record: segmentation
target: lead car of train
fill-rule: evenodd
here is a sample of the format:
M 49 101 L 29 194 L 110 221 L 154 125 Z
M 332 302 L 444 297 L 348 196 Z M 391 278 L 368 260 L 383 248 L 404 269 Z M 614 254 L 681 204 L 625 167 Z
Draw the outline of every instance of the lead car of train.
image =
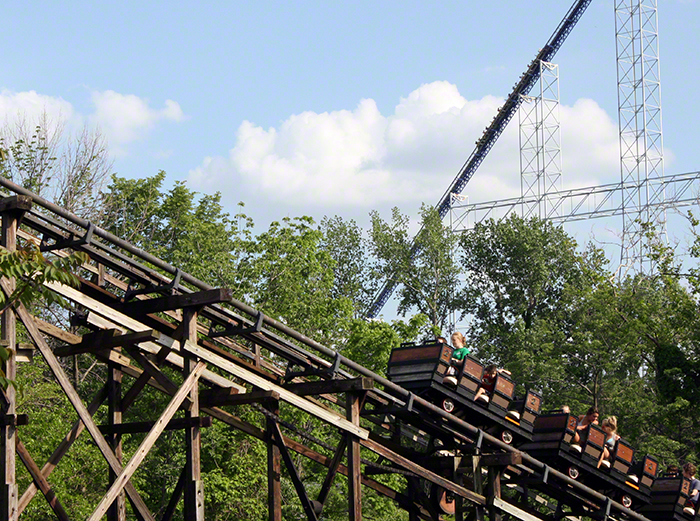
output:
M 595 424 L 579 432 L 583 441 L 573 444 L 578 419 L 573 416 L 562 412 L 544 414 L 542 397 L 531 389 L 519 400 L 515 395 L 516 384 L 505 374 L 497 373 L 494 387 L 487 399 L 475 399 L 484 374 L 484 366 L 470 355 L 458 364 L 456 379 L 444 379 L 450 369 L 453 348 L 445 344 L 434 341 L 422 344 L 405 344 L 391 352 L 387 373 L 389 380 L 409 391 L 428 400 L 454 415 L 541 461 L 545 461 L 552 467 L 653 520 L 700 521 L 700 515 L 697 509 L 691 514 L 685 507 L 689 492 L 689 481 L 682 477 L 659 477 L 658 463 L 651 455 L 639 456 L 627 441 L 620 437 L 608 460 L 602 460 L 606 434 Z M 526 473 L 527 469 L 513 467 L 508 470 L 514 483 L 518 483 L 518 474 Z M 541 483 L 528 485 L 545 493 L 552 492 L 545 480 Z M 440 504 L 444 508 L 444 497 Z

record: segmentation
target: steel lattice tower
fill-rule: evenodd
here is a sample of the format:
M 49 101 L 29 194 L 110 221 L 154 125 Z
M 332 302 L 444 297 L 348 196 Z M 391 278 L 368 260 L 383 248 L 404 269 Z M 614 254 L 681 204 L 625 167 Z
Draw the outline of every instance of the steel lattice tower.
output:
M 562 172 L 559 109 L 559 70 L 556 64 L 540 61 L 539 92 L 537 96 L 522 96 L 523 102 L 519 107 L 521 191 L 521 196 L 523 200 L 522 215 L 535 215 L 541 218 L 553 217 L 551 213 L 558 208 L 551 200 L 550 194 L 560 191 L 562 187 Z M 524 201 L 535 201 L 528 204 Z
M 656 225 L 660 234 L 665 235 L 666 220 L 663 202 L 665 201 L 664 184 L 649 182 L 663 176 L 663 149 L 657 20 L 657 0 L 615 0 L 615 10 L 620 153 L 623 217 L 623 228 L 621 264 L 643 272 L 648 272 L 653 268 L 648 256 L 650 246 L 644 237 L 646 224 Z

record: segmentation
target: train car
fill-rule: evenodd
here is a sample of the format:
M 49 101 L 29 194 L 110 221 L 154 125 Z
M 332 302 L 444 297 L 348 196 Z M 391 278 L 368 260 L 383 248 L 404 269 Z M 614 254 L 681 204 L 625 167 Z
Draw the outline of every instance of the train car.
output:
M 404 344 L 392 351 L 388 365 L 388 379 L 408 390 L 439 405 L 445 410 L 498 437 L 507 443 L 531 441 L 536 418 L 542 406 L 542 399 L 535 391 L 529 391 L 524 399 L 514 401 L 515 383 L 505 375 L 499 373 L 496 378 L 493 391 L 487 399 L 474 400 L 482 381 L 484 367 L 478 360 L 469 356 L 457 364 L 454 379 L 446 379 L 451 363 L 452 347 L 435 341 L 422 344 Z
M 633 474 L 634 450 L 622 437 L 608 460 L 602 460 L 606 434 L 594 423 L 579 431 L 581 442 L 577 444 L 574 440 L 578 422 L 574 416 L 566 413 L 539 415 L 535 422 L 532 441 L 521 446 L 522 450 L 536 458 L 547 462 L 570 477 L 579 481 L 619 501 L 628 508 L 635 508 L 649 504 L 652 500 L 649 485 L 656 476 L 657 466 L 646 466 L 647 474 L 643 475 L 645 485 L 640 486 L 640 477 Z M 651 462 L 648 458 L 643 461 Z
M 651 487 L 651 496 L 652 500 L 650 504 L 639 509 L 640 513 L 651 520 L 668 521 L 674 520 L 679 521 L 697 521 L 700 517 L 698 514 L 698 507 L 691 508 L 687 503 L 690 491 L 690 482 L 686 477 L 662 477 L 655 479 Z

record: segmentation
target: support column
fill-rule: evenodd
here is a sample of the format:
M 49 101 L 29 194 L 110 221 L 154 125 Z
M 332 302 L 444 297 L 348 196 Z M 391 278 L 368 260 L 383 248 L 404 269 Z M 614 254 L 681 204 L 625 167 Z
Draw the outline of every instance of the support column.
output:
M 117 364 L 110 362 L 108 364 L 108 379 L 107 383 L 108 401 L 108 422 L 111 427 L 122 423 L 122 406 L 121 402 L 122 388 L 122 372 Z M 126 521 L 125 498 L 125 493 L 121 492 L 108 510 L 107 515 L 107 521 Z M 107 436 L 107 440 L 113 450 L 118 461 L 123 464 L 121 435 L 116 432 Z M 117 478 L 117 474 L 110 468 L 109 478 L 111 486 Z
M 360 448 L 359 437 L 347 432 L 348 491 L 349 509 L 349 515 L 348 519 L 351 521 L 361 521 L 362 517 L 361 485 Z M 361 405 L 363 401 L 364 393 L 355 393 L 349 392 L 345 394 L 347 399 L 346 410 L 347 419 L 354 424 L 359 426 Z
M 281 456 L 279 447 L 276 442 L 274 436 L 274 421 L 271 417 L 266 417 L 266 422 L 265 439 L 267 446 L 268 489 L 268 508 L 270 521 L 282 521 L 281 506 Z M 275 400 L 268 400 L 264 405 L 268 410 L 276 416 L 279 416 L 279 402 Z
M 185 430 L 187 458 L 185 470 L 184 503 L 184 518 L 190 521 L 204 521 L 204 494 L 201 476 L 200 456 L 201 446 L 201 430 L 198 423 L 194 426 L 191 422 Z M 197 343 L 197 312 L 189 308 L 183 311 L 183 342 L 187 340 L 195 344 Z M 199 417 L 199 392 L 197 383 L 189 394 L 192 405 L 185 415 L 187 420 Z M 197 360 L 190 356 L 184 356 L 184 371 L 185 379 L 196 368 Z
M 472 464 L 474 487 L 474 492 L 483 496 L 483 483 L 481 463 L 481 455 L 474 455 L 472 458 Z M 476 519 L 478 521 L 484 521 L 485 517 L 485 508 L 481 505 L 477 504 L 475 505 Z
M 5 425 L 0 428 L 0 449 L 2 453 L 0 457 L 0 519 L 14 521 L 18 519 L 18 493 L 16 479 L 16 429 L 14 425 Z M 1 245 L 11 252 L 16 251 L 17 230 L 23 213 L 31 208 L 31 199 L 25 196 L 15 196 L 0 200 L 0 209 L 2 217 Z M 7 309 L 0 317 L 0 335 L 3 343 L 12 353 L 16 352 L 16 317 L 13 309 Z M 7 402 L 7 409 L 3 412 L 8 415 L 16 415 L 16 392 L 14 387 L 10 386 L 5 391 Z M 3 369 L 7 378 L 11 380 L 16 380 L 16 358 L 12 355 L 3 365 Z M 12 292 L 15 287 L 15 281 L 10 278 L 8 288 Z
M 501 521 L 503 517 L 500 510 L 496 508 L 493 504 L 495 498 L 501 499 L 501 481 L 502 467 L 489 466 L 488 470 L 489 484 L 487 502 L 489 505 L 489 519 L 492 521 Z

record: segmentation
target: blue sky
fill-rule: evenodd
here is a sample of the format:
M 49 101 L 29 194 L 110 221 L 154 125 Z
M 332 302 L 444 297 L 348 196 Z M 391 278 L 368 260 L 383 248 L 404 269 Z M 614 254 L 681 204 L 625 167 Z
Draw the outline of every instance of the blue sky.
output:
M 4 51 L 0 66 L 0 117 L 11 122 L 21 110 L 32 116 L 44 109 L 73 128 L 85 123 L 99 126 L 109 139 L 117 175 L 144 178 L 165 169 L 169 181 L 186 180 L 193 189 L 208 193 L 220 191 L 230 212 L 241 201 L 260 227 L 285 216 L 337 214 L 366 224 L 368 211 L 376 209 L 386 216 L 393 205 L 414 216 L 422 202 L 435 203 L 471 152 L 475 142 L 538 49 L 542 47 L 572 3 L 559 0 L 480 2 L 451 1 L 309 2 L 124 2 L 16 2 L 5 7 L 1 35 Z M 564 179 L 567 186 L 586 186 L 620 180 L 617 162 L 617 104 L 613 2 L 594 0 L 554 60 L 559 65 Z M 697 148 L 699 109 L 695 99 L 700 77 L 700 5 L 697 0 L 664 0 L 659 7 L 663 121 L 667 174 L 700 170 Z M 471 203 L 519 194 L 517 118 L 467 187 Z

